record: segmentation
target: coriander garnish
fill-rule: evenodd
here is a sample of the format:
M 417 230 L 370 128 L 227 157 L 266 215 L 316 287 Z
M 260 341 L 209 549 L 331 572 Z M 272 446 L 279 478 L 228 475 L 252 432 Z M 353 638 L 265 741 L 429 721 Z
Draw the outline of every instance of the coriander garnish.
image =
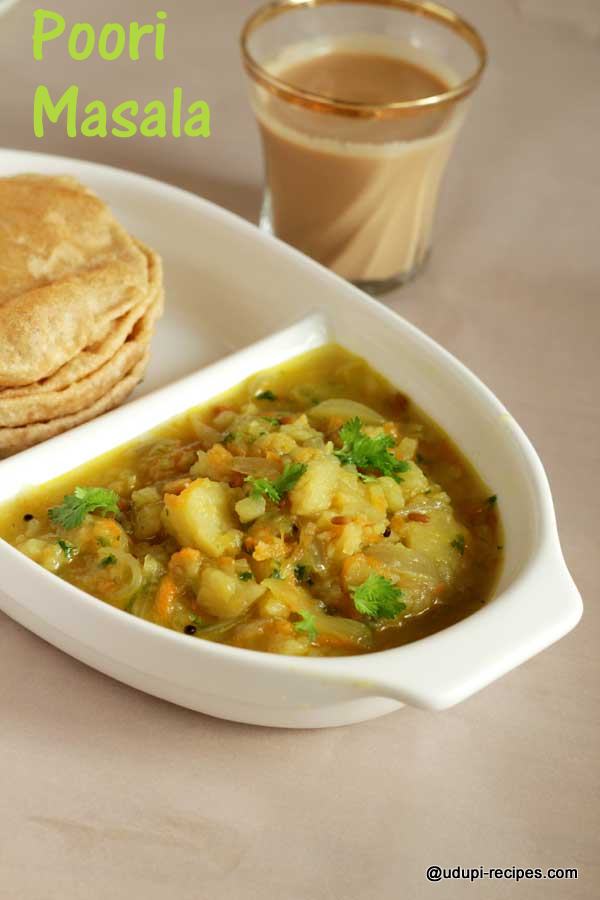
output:
M 100 487 L 76 487 L 73 493 L 65 496 L 61 505 L 48 510 L 48 514 L 51 521 L 66 529 L 72 529 L 81 525 L 86 515 L 93 512 L 112 513 L 116 514 L 120 511 L 118 507 L 119 495 L 114 491 Z
M 294 623 L 294 629 L 298 632 L 302 632 L 306 633 L 310 641 L 311 642 L 315 642 L 317 638 L 316 618 L 315 615 L 309 612 L 301 611 L 297 614 L 301 616 L 301 620 Z
M 59 539 L 57 542 L 59 546 L 62 550 L 65 557 L 68 562 L 71 562 L 77 554 L 77 548 L 70 542 L 65 540 Z
M 372 438 L 362 431 L 362 424 L 359 418 L 355 417 L 347 422 L 339 431 L 343 444 L 342 448 L 334 453 L 343 465 L 354 465 L 357 469 L 374 470 L 392 477 L 397 481 L 401 481 L 399 473 L 409 471 L 410 463 L 404 460 L 399 460 L 388 451 L 396 444 L 392 435 L 382 434 Z
M 268 479 L 249 476 L 244 481 L 251 486 L 251 496 L 255 497 L 264 496 L 276 503 L 280 502 L 284 494 L 293 488 L 302 475 L 306 472 L 307 466 L 300 463 L 289 463 L 285 468 L 282 475 L 272 481 Z
M 358 612 L 371 618 L 393 619 L 407 607 L 400 599 L 403 595 L 402 590 L 396 587 L 392 582 L 380 575 L 372 574 L 359 586 L 351 589 L 351 593 L 354 604 Z

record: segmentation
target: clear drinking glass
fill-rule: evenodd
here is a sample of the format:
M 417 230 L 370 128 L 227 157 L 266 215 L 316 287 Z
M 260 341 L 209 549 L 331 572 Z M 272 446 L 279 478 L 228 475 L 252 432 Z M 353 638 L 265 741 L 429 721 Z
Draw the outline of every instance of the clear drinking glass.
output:
M 381 293 L 412 278 L 419 270 L 430 252 L 432 227 L 441 178 L 466 111 L 468 99 L 478 83 L 486 62 L 486 48 L 477 31 L 453 11 L 429 0 L 277 0 L 257 10 L 245 24 L 241 38 L 242 57 L 249 79 L 251 100 L 263 140 L 266 180 L 261 226 L 372 293 Z M 340 90 L 339 72 L 335 95 L 327 86 L 327 70 L 323 89 L 309 90 L 299 83 L 298 66 L 333 51 L 391 57 L 427 73 L 438 86 L 434 92 L 375 103 L 364 99 L 361 80 L 347 79 L 356 86 Z

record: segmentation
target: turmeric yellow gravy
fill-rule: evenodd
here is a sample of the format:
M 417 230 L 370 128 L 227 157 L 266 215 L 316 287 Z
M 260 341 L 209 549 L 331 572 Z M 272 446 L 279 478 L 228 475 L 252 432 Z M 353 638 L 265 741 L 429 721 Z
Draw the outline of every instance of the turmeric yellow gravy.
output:
M 268 652 L 312 656 L 359 654 L 403 644 L 439 630 L 477 610 L 490 595 L 500 566 L 502 544 L 496 499 L 442 431 L 364 361 L 335 345 L 329 345 L 256 375 L 223 396 L 50 483 L 26 493 L 0 511 L 0 535 L 49 571 L 124 611 L 190 636 Z

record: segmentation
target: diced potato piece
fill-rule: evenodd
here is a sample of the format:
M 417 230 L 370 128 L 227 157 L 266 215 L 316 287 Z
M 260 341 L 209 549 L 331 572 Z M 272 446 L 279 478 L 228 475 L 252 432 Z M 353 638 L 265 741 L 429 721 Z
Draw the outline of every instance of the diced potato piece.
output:
M 415 438 L 409 437 L 403 437 L 398 446 L 399 454 L 402 459 L 410 460 L 414 459 L 416 452 L 417 452 L 418 442 Z
M 289 550 L 282 538 L 273 536 L 268 540 L 258 540 L 255 548 L 253 552 L 253 558 L 260 563 L 266 560 L 280 559 L 288 554 Z
M 236 575 L 232 575 L 211 566 L 202 571 L 197 597 L 197 601 L 201 608 L 209 614 L 223 619 L 232 618 L 242 614 L 267 590 L 263 586 L 251 581 L 243 582 Z
M 215 444 L 207 451 L 198 451 L 197 456 L 197 461 L 190 470 L 192 475 L 196 475 L 205 476 L 216 481 L 228 481 L 231 476 L 233 457 L 229 450 L 221 444 Z
M 226 484 L 214 482 L 206 478 L 201 478 L 194 481 L 179 495 L 166 494 L 164 498 L 165 506 L 163 521 L 168 531 L 173 534 L 182 546 L 197 548 L 210 557 L 216 557 L 236 552 L 241 546 L 243 534 L 236 529 L 233 511 L 233 502 L 236 495 Z
M 161 531 L 163 504 L 160 502 L 147 503 L 136 509 L 134 525 L 134 530 L 135 538 L 139 540 L 148 540 L 156 536 Z
M 258 609 L 261 616 L 269 618 L 281 618 L 288 619 L 290 611 L 287 605 L 278 600 L 272 593 L 266 592 L 259 602 Z
M 57 572 L 60 568 L 67 560 L 61 548 L 57 542 L 48 543 L 47 541 L 34 538 L 29 538 L 19 545 L 19 550 L 30 558 L 50 571 Z
M 278 432 L 273 432 L 264 435 L 258 438 L 253 445 L 253 450 L 263 452 L 270 451 L 278 454 L 282 456 L 290 454 L 296 449 L 297 445 L 296 441 L 290 435 Z
M 387 499 L 383 487 L 378 483 L 369 483 L 366 485 L 367 489 L 367 494 L 370 504 L 374 510 L 381 514 L 378 518 L 385 515 L 387 508 Z
M 207 452 L 203 450 L 199 450 L 197 453 L 197 461 L 191 466 L 190 473 L 194 478 L 201 477 L 205 477 L 209 475 L 209 463 L 207 457 Z
M 302 612 L 314 612 L 318 611 L 318 604 L 304 588 L 293 584 L 286 580 L 280 579 L 268 578 L 263 581 L 262 585 L 267 588 L 270 594 L 275 600 L 284 605 L 291 611 L 299 613 Z
M 235 510 L 239 518 L 242 523 L 247 523 L 254 520 L 265 513 L 266 507 L 266 501 L 264 496 L 255 497 L 249 496 L 239 501 L 235 504 Z
M 298 443 L 314 441 L 321 445 L 323 441 L 322 433 L 310 427 L 306 414 L 301 414 L 294 422 L 281 426 L 280 433 L 290 437 Z
M 135 508 L 137 508 L 160 501 L 161 499 L 161 495 L 156 487 L 152 486 L 148 486 L 133 492 L 131 496 L 131 500 Z
M 307 470 L 290 493 L 292 513 L 296 515 L 312 516 L 330 508 L 339 475 L 340 467 L 336 458 L 325 456 L 310 461 Z
M 392 478 L 388 476 L 379 478 L 378 483 L 383 489 L 387 503 L 387 507 L 393 514 L 403 508 L 405 504 L 404 496 L 401 485 Z
M 412 498 L 412 497 L 424 492 L 430 487 L 430 483 L 424 473 L 416 464 L 411 462 L 410 467 L 408 470 L 400 474 L 402 491 L 406 502 Z
M 343 560 L 344 557 L 352 555 L 358 552 L 363 542 L 363 528 L 358 522 L 352 522 L 342 527 L 339 535 L 334 542 L 334 555 L 339 560 Z
M 386 517 L 387 505 L 383 489 L 377 484 L 363 483 L 353 470 L 340 468 L 335 492 L 332 498 L 332 505 L 339 513 L 352 517 L 361 517 L 370 522 L 376 523 L 384 521 Z

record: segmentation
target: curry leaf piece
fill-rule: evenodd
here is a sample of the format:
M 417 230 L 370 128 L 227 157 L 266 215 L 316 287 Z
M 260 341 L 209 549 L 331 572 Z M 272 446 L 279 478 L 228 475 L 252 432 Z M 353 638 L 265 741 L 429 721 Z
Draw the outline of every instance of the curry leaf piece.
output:
M 399 473 L 409 471 L 410 463 L 404 460 L 399 460 L 389 451 L 395 444 L 394 438 L 387 434 L 381 434 L 372 438 L 363 432 L 361 420 L 356 416 L 344 424 L 339 433 L 343 443 L 342 449 L 336 451 L 336 455 L 343 465 L 354 465 L 357 469 L 376 470 L 400 482 Z
M 401 600 L 403 592 L 387 579 L 380 575 L 372 574 L 359 586 L 351 589 L 351 594 L 356 608 L 358 612 L 371 618 L 393 619 L 407 607 Z
M 118 505 L 119 496 L 114 490 L 98 487 L 76 487 L 73 493 L 65 496 L 61 505 L 48 510 L 48 514 L 51 521 L 65 529 L 71 529 L 81 525 L 86 515 L 92 512 L 112 513 L 116 514 L 119 512 Z

